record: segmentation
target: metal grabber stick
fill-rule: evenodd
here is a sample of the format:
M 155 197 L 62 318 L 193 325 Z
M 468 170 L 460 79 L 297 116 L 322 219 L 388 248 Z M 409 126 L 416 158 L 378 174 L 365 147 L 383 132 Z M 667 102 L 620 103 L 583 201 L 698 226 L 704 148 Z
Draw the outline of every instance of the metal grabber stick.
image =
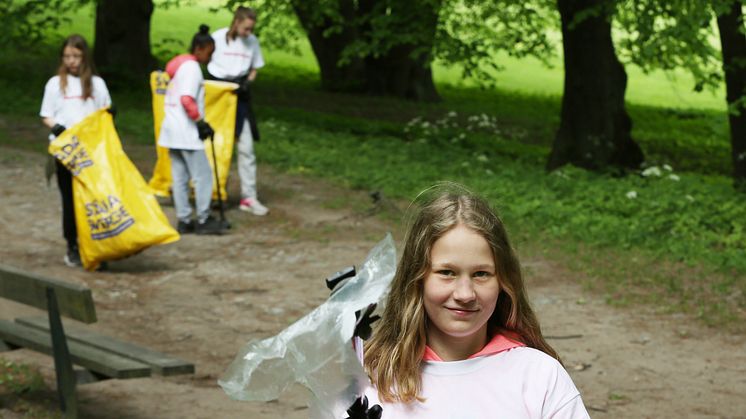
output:
M 224 203 L 222 197 L 221 187 L 219 175 L 218 170 L 218 164 L 216 156 L 214 137 L 214 134 L 210 136 L 213 161 L 213 165 L 215 178 L 217 189 L 217 193 L 219 205 L 220 222 L 223 227 L 227 229 L 231 228 L 230 224 L 227 220 L 225 216 Z

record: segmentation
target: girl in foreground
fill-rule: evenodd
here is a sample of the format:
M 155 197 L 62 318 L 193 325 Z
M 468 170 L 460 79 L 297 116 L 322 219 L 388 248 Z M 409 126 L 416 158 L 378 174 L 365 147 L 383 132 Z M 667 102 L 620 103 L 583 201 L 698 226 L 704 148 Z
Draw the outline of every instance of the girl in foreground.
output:
M 511 247 L 503 223 L 483 199 L 461 189 L 454 192 L 442 192 L 423 203 L 408 232 L 402 255 L 380 323 L 365 346 L 364 364 L 375 388 L 366 393 L 371 407 L 378 403 L 382 408 L 382 418 L 588 418 L 581 396 L 559 361 L 558 355 L 544 340 L 536 317 L 529 305 L 518 260 Z
M 58 73 L 48 81 L 45 87 L 40 113 L 43 123 L 51 129 L 49 140 L 53 140 L 67 129 L 77 124 L 93 112 L 111 105 L 110 94 L 104 81 L 96 73 L 87 43 L 82 36 L 75 34 L 64 40 L 60 54 L 60 62 Z M 81 266 L 75 217 L 72 182 L 72 173 L 56 159 L 55 161 L 58 186 L 61 194 L 63 234 L 67 244 L 67 249 L 63 262 L 70 267 Z

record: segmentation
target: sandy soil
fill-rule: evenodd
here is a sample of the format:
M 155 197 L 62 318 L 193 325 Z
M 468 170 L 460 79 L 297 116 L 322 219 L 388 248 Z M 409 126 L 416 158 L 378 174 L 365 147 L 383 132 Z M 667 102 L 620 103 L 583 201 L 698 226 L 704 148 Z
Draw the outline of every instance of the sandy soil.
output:
M 187 236 L 175 244 L 152 248 L 128 259 L 111 263 L 108 272 L 88 273 L 63 266 L 64 241 L 61 236 L 59 198 L 56 186 L 47 187 L 42 175 L 45 156 L 0 146 L 0 262 L 59 279 L 86 284 L 93 290 L 99 321 L 90 328 L 195 362 L 198 371 L 192 376 L 105 381 L 78 386 L 83 417 L 98 418 L 307 418 L 305 389 L 296 386 L 277 401 L 268 403 L 249 403 L 229 400 L 215 382 L 243 344 L 250 340 L 272 336 L 325 300 L 328 294 L 322 279 L 344 266 L 361 263 L 370 248 L 390 230 L 400 239 L 399 226 L 376 215 L 370 199 L 365 192 L 348 191 L 319 180 L 277 173 L 268 167 L 260 166 L 260 195 L 272 212 L 263 219 L 232 209 L 227 213 L 234 227 L 229 235 L 218 237 Z M 746 338 L 706 328 L 686 316 L 663 316 L 645 308 L 620 309 L 607 306 L 601 297 L 587 292 L 578 285 L 582 277 L 559 261 L 519 249 L 526 273 L 530 296 L 544 328 L 579 388 L 592 417 L 599 418 L 746 418 Z M 38 365 L 52 389 L 54 385 L 52 359 L 23 349 L 0 355 L 7 359 Z M 0 315 L 5 318 L 42 312 L 0 299 Z M 129 147 L 128 151 L 145 173 L 150 173 L 152 149 L 145 147 Z M 1 408 L 1 417 L 18 417 L 12 410 Z M 235 197 L 237 189 L 235 173 L 229 191 Z M 173 221 L 173 207 L 164 208 Z

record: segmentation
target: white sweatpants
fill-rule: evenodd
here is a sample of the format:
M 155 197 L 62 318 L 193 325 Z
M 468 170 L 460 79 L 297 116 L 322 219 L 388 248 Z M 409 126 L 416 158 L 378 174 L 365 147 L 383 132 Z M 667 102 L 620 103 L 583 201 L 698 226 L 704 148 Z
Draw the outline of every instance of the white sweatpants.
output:
M 256 158 L 254 152 L 253 139 L 248 121 L 244 119 L 243 126 L 237 147 L 238 155 L 238 171 L 241 189 L 241 198 L 257 199 L 256 178 L 257 169 L 256 164 Z

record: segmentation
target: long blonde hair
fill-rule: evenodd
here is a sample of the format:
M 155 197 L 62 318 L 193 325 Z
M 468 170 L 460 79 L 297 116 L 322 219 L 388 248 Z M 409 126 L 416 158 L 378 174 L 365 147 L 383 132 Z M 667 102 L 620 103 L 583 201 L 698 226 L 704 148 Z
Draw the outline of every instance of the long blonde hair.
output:
M 237 35 L 237 28 L 238 24 L 246 19 L 257 20 L 257 14 L 254 9 L 242 6 L 238 6 L 235 11 L 232 22 L 228 31 L 226 34 L 226 41 L 227 43 L 236 39 Z
M 404 247 L 380 323 L 365 346 L 365 368 L 383 401 L 409 403 L 418 398 L 421 387 L 420 368 L 426 344 L 427 317 L 423 302 L 423 281 L 430 268 L 430 254 L 433 243 L 457 225 L 462 224 L 482 235 L 491 247 L 495 260 L 500 286 L 500 292 L 495 309 L 487 324 L 490 334 L 507 333 L 512 337 L 516 337 L 529 347 L 538 349 L 557 359 L 558 355 L 543 338 L 538 321 L 528 302 L 519 262 L 509 242 L 504 224 L 484 199 L 459 186 L 456 190 L 445 190 L 441 187 L 430 191 L 425 197 L 406 235 Z
M 60 65 L 58 69 L 58 74 L 60 81 L 60 87 L 63 93 L 66 93 L 68 82 L 67 78 L 68 72 L 63 59 L 64 51 L 66 47 L 71 47 L 81 51 L 82 58 L 78 75 L 81 81 L 82 89 L 82 95 L 84 100 L 92 97 L 93 93 L 93 85 L 92 80 L 93 76 L 96 72 L 87 42 L 81 35 L 74 34 L 67 37 L 63 43 L 60 53 Z

